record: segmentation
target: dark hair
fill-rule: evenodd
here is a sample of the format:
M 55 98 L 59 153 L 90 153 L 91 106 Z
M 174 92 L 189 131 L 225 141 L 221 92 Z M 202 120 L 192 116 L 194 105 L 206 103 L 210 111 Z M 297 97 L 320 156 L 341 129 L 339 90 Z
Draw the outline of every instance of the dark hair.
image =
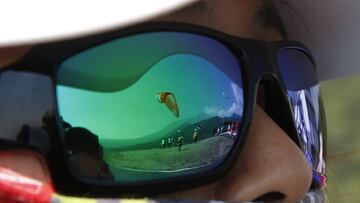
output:
M 284 23 L 279 13 L 279 11 L 272 0 L 264 0 L 262 4 L 255 12 L 255 22 L 259 24 L 265 28 L 275 29 L 281 36 L 284 40 L 288 38 L 288 34 L 286 29 L 285 28 Z

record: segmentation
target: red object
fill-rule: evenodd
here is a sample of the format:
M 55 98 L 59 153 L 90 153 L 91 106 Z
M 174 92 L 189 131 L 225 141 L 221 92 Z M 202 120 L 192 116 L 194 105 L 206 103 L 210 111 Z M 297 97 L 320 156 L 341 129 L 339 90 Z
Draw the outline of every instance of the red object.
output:
M 321 176 L 321 181 L 320 179 L 322 187 L 325 188 L 326 187 L 326 183 L 327 179 L 325 175 L 321 175 L 320 178 Z
M 53 195 L 54 191 L 51 185 L 25 176 L 4 167 L 0 167 L 0 199 L 6 199 L 13 203 L 16 202 L 39 203 L 50 203 Z

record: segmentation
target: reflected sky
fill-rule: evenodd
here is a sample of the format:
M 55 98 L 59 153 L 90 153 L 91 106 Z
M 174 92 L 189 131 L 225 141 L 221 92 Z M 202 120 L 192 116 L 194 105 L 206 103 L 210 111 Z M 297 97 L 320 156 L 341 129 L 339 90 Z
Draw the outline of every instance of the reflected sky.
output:
M 296 91 L 288 91 L 288 94 L 291 105 L 298 134 L 301 138 L 301 147 L 305 154 L 305 156 L 308 160 L 318 172 L 323 173 L 325 169 L 325 162 L 323 156 L 323 147 L 322 128 L 320 120 L 319 95 L 319 84 L 304 90 Z
M 57 90 L 59 107 L 59 111 L 65 120 L 75 126 L 80 126 L 89 129 L 103 139 L 131 139 L 138 138 L 152 134 L 169 125 L 175 122 L 191 123 L 210 118 L 214 116 L 229 117 L 234 114 L 241 117 L 243 110 L 243 93 L 242 89 L 217 67 L 213 64 L 203 58 L 194 55 L 186 54 L 177 54 L 163 59 L 157 63 L 136 82 L 124 90 L 111 93 L 105 93 L 85 90 L 58 85 Z M 176 98 L 180 113 L 180 118 L 175 117 L 165 106 L 160 104 L 155 97 L 161 92 L 171 92 Z

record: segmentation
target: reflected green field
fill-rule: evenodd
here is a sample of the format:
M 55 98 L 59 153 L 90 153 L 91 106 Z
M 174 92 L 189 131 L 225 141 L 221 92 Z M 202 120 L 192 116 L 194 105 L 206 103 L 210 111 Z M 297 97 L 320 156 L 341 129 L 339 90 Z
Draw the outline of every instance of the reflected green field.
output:
M 181 172 L 191 169 L 198 169 L 202 167 L 209 167 L 211 168 L 217 165 L 227 154 L 233 145 L 234 140 L 227 137 L 219 136 L 209 138 L 193 143 L 189 143 L 182 145 L 180 151 L 178 146 L 168 147 L 163 148 L 159 147 L 158 148 L 126 150 L 105 150 L 104 157 L 105 160 L 111 169 L 116 179 L 124 179 L 123 173 L 134 176 L 138 178 L 143 175 L 147 177 L 144 173 L 167 173 L 172 176 L 177 174 L 169 174 L 169 172 Z M 127 179 L 135 179 L 137 178 L 125 177 Z
M 356 76 L 347 78 L 323 82 L 321 85 L 327 120 L 328 138 L 328 151 L 327 170 L 328 178 L 327 195 L 330 202 L 360 202 L 360 116 L 360 76 Z

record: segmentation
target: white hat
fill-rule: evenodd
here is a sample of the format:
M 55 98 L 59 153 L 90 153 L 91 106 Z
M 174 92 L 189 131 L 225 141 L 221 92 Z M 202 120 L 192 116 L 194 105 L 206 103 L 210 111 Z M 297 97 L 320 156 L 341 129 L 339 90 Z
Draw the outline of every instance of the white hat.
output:
M 317 63 L 319 79 L 321 80 L 332 79 L 344 76 L 349 76 L 360 72 L 360 0 L 285 0 L 281 2 L 288 2 L 289 5 L 282 5 L 280 10 L 291 38 L 303 42 L 313 53 Z
M 50 40 L 66 38 L 73 36 L 97 32 L 119 27 L 143 20 L 197 0 L 106 0 L 102 1 L 74 0 L 51 1 L 47 0 L 9 0 L 1 3 L 0 12 L 0 47 L 18 44 L 42 42 Z M 360 73 L 360 0 L 286 0 L 273 2 L 288 2 L 295 9 L 281 8 L 280 10 L 291 38 L 303 42 L 313 51 L 318 67 L 319 78 L 323 80 Z
M 67 38 L 74 36 L 102 31 L 119 27 L 134 23 L 162 13 L 194 1 L 195 0 L 105 0 L 101 1 L 81 0 L 60 0 L 56 1 L 48 0 L 7 0 L 0 3 L 0 46 L 9 46 L 18 44 L 42 42 L 51 40 Z

